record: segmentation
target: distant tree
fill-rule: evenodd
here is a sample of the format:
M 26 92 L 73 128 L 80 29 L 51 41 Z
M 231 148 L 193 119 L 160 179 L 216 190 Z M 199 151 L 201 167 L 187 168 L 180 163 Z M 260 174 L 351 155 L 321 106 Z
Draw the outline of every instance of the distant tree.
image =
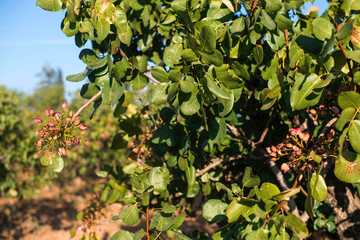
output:
M 50 108 L 59 108 L 65 100 L 65 92 L 63 80 L 62 71 L 59 69 L 56 70 L 48 65 L 45 65 L 42 69 L 37 75 L 40 79 L 40 81 L 34 92 L 34 94 L 27 98 L 27 104 L 32 110 L 37 111 L 37 110 L 42 111 L 45 105 Z

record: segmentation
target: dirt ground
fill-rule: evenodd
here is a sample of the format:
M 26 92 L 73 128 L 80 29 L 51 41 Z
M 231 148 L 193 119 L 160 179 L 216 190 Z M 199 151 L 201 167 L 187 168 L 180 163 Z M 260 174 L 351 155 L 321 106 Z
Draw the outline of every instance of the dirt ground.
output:
M 62 240 L 70 239 L 70 231 L 77 222 L 76 217 L 77 213 L 87 204 L 93 193 L 89 184 L 79 178 L 75 178 L 64 190 L 55 184 L 41 189 L 39 197 L 36 197 L 18 202 L 16 198 L 0 198 L 0 240 Z M 135 231 L 144 226 L 144 219 L 134 226 L 122 226 L 121 220 L 116 221 L 112 221 L 111 217 L 119 213 L 122 206 L 119 204 L 113 204 L 104 210 L 105 215 L 95 227 L 97 233 L 102 240 L 108 239 L 115 233 L 121 229 Z M 182 227 L 184 231 L 189 232 L 196 230 L 212 233 L 215 231 L 215 225 L 210 225 L 204 220 L 186 218 Z M 77 230 L 76 235 L 73 239 L 77 240 L 81 238 L 83 233 L 81 230 Z

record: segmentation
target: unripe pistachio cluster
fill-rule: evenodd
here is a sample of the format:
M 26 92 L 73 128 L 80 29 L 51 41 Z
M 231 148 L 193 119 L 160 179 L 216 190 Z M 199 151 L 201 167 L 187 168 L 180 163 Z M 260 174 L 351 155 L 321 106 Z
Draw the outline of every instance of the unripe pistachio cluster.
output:
M 37 153 L 39 154 L 42 152 L 46 155 L 50 154 L 54 154 L 56 151 L 59 156 L 66 156 L 66 149 L 70 149 L 72 146 L 77 145 L 81 142 L 81 136 L 85 135 L 87 131 L 87 126 L 82 124 L 78 115 L 74 119 L 74 115 L 72 111 L 68 112 L 65 111 L 68 103 L 64 102 L 61 107 L 61 111 L 56 113 L 53 108 L 45 110 L 45 114 L 47 118 L 46 122 L 39 118 L 34 119 L 34 122 L 38 124 L 42 124 L 42 127 L 35 132 L 39 137 L 36 145 L 40 148 Z
M 271 158 L 271 160 L 276 161 L 285 156 L 288 160 L 287 163 L 282 164 L 281 169 L 286 173 L 292 168 L 297 170 L 302 160 L 306 159 L 306 152 L 308 148 L 308 145 L 311 139 L 309 133 L 305 133 L 301 131 L 301 128 L 290 128 L 290 132 L 283 141 L 275 146 L 267 147 L 266 149 L 268 153 Z
M 335 154 L 339 146 L 335 142 L 335 129 L 330 129 L 328 133 L 316 139 L 311 137 L 309 133 L 301 131 L 301 128 L 290 128 L 290 132 L 283 141 L 275 146 L 267 147 L 268 156 L 274 161 L 281 159 L 286 160 L 281 166 L 281 170 L 286 173 L 287 171 L 291 172 L 291 169 L 298 171 L 302 165 L 306 164 L 308 167 L 315 168 L 318 166 L 315 162 L 320 163 L 323 159 L 327 159 L 331 155 Z
M 131 159 L 136 158 L 139 166 L 140 168 L 144 167 L 142 165 L 146 163 L 146 160 L 152 157 L 152 149 L 149 144 L 152 136 L 152 132 L 151 132 L 149 127 L 147 125 L 146 128 L 145 132 L 139 139 L 135 139 L 131 144 L 132 154 L 130 154 L 129 159 Z

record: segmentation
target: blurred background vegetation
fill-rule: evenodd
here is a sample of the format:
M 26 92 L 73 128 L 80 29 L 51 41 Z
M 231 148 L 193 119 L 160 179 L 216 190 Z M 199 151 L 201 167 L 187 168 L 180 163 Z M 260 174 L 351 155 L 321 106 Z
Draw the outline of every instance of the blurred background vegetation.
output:
M 0 86 L 0 197 L 16 197 L 20 200 L 27 197 L 36 196 L 42 187 L 53 182 L 46 168 L 42 166 L 36 153 L 38 149 L 36 145 L 36 132 L 39 126 L 34 123 L 33 118 L 45 118 L 44 110 L 47 108 L 53 108 L 60 111 L 61 105 L 65 100 L 65 93 L 63 79 L 63 75 L 60 69 L 54 69 L 45 65 L 38 75 L 40 81 L 37 88 L 32 95 L 28 95 L 15 91 L 10 91 L 4 86 Z M 117 133 L 117 119 L 112 116 L 114 110 L 109 107 L 99 108 L 92 121 L 86 121 L 88 128 L 85 144 L 81 144 L 68 151 L 65 164 L 66 171 L 56 176 L 58 182 L 62 185 L 68 180 L 79 176 L 85 179 L 92 179 L 96 178 L 95 173 L 97 170 L 112 166 L 126 160 L 124 150 L 117 150 L 112 143 L 112 139 Z M 80 98 L 79 93 L 73 93 L 68 99 L 68 108 L 75 111 L 83 104 L 85 100 Z M 81 116 L 83 121 L 88 119 L 91 111 L 90 107 L 83 111 Z

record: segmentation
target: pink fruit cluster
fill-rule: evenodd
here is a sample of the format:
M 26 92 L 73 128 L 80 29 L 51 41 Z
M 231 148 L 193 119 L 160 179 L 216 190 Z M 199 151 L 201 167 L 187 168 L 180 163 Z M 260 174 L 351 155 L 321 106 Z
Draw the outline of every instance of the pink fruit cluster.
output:
M 78 145 L 81 140 L 81 136 L 85 135 L 87 131 L 87 126 L 82 124 L 79 116 L 74 118 L 72 110 L 65 115 L 65 109 L 67 108 L 67 104 L 68 103 L 64 102 L 61 107 L 61 112 L 55 112 L 53 108 L 45 110 L 45 114 L 47 118 L 47 124 L 42 119 L 38 118 L 34 119 L 34 122 L 38 124 L 42 124 L 41 129 L 37 130 L 36 133 L 38 136 L 37 146 L 40 148 L 37 154 L 41 153 L 43 148 L 45 148 L 47 152 L 57 152 L 59 156 L 66 156 L 66 149 L 68 149 L 74 145 Z

